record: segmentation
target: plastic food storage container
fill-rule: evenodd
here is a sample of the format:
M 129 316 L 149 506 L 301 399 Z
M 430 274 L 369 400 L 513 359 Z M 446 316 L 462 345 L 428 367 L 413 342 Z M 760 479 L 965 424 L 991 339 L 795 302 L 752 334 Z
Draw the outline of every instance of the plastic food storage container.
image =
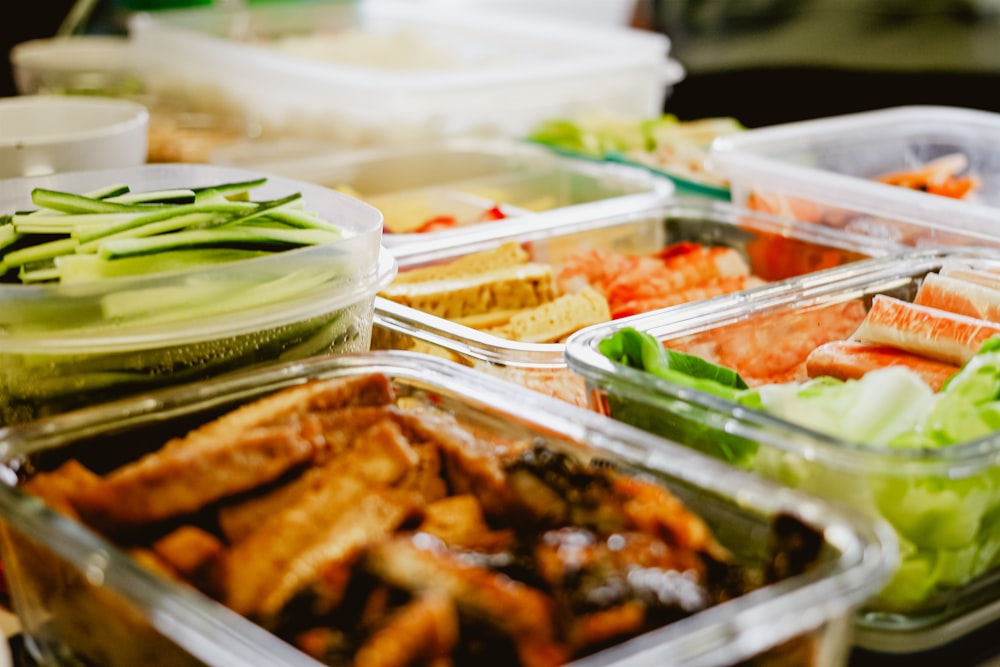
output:
M 755 478 L 628 426 L 426 355 L 395 352 L 335 356 L 282 365 L 88 409 L 0 432 L 7 484 L 0 485 L 0 507 L 4 516 L 3 562 L 11 581 L 15 603 L 31 647 L 43 657 L 80 655 L 107 667 L 142 665 L 276 666 L 320 664 L 254 623 L 184 583 L 168 580 L 138 563 L 151 561 L 124 550 L 68 515 L 56 512 L 22 487 L 71 458 L 98 473 L 115 468 L 232 409 L 285 388 L 299 388 L 309 379 L 365 380 L 375 373 L 386 378 L 394 395 L 388 403 L 408 414 L 417 411 L 471 425 L 482 440 L 464 438 L 449 456 L 464 452 L 475 460 L 485 443 L 517 438 L 582 461 L 596 459 L 670 489 L 742 563 L 738 569 L 765 567 L 769 551 L 814 563 L 791 576 L 773 575 L 769 584 L 577 660 L 578 665 L 630 664 L 725 665 L 760 655 L 763 665 L 776 656 L 796 665 L 843 665 L 848 647 L 851 611 L 882 584 L 895 556 L 893 537 L 883 524 Z M 813 557 L 796 556 L 774 532 L 783 516 L 808 530 L 791 529 L 789 534 L 811 541 Z M 410 632 L 407 643 L 422 639 Z
M 711 145 L 709 168 L 730 180 L 733 203 L 749 207 L 895 241 L 912 246 L 996 244 L 1000 223 L 1000 114 L 968 109 L 933 106 L 904 106 L 760 128 L 721 138 Z M 925 191 L 875 180 L 902 172 L 917 171 L 936 160 L 943 159 L 933 171 L 945 181 L 938 187 L 925 181 L 909 183 Z M 960 199 L 939 194 L 966 177 L 978 180 L 978 187 Z
M 521 137 L 537 120 L 580 108 L 601 107 L 647 116 L 659 113 L 670 86 L 681 76 L 678 65 L 668 58 L 669 40 L 661 34 L 618 27 L 603 27 L 523 14 L 402 2 L 271 4 L 234 12 L 218 6 L 134 15 L 128 27 L 143 67 L 148 67 L 156 92 L 175 99 L 214 100 L 246 116 L 261 138 L 309 137 L 349 147 L 387 145 L 459 135 L 482 134 Z
M 507 225 L 494 230 L 470 228 L 441 241 L 416 242 L 392 248 L 400 267 L 400 275 L 421 266 L 458 260 L 471 254 L 517 241 L 527 250 L 531 262 L 547 263 L 557 276 L 579 257 L 581 266 L 586 266 L 586 254 L 593 251 L 646 257 L 675 244 L 690 243 L 708 247 L 733 249 L 745 262 L 754 278 L 771 282 L 898 250 L 896 246 L 882 246 L 867 239 L 810 225 L 795 224 L 705 198 L 671 199 L 662 204 L 609 215 L 591 209 L 588 215 L 564 215 L 552 224 L 538 225 L 528 218 L 509 220 Z M 440 316 L 382 296 L 376 297 L 373 349 L 415 349 L 444 357 L 497 375 L 581 406 L 587 402 L 582 379 L 567 369 L 563 342 L 525 342 L 460 323 L 458 318 Z M 692 282 L 705 286 L 712 284 L 693 261 L 688 269 L 678 266 Z M 690 292 L 700 305 L 711 308 L 707 300 L 724 289 L 710 286 Z M 569 273 L 564 285 L 580 287 Z M 612 315 L 616 315 L 616 297 L 611 299 Z
M 252 156 L 252 147 L 238 148 L 216 156 L 218 161 L 346 191 L 378 208 L 384 215 L 383 243 L 389 248 L 421 239 L 446 237 L 454 229 L 495 222 L 500 227 L 508 217 L 532 215 L 542 227 L 556 210 L 561 215 L 580 215 L 600 201 L 605 209 L 628 210 L 657 203 L 675 192 L 671 180 L 633 167 L 597 163 L 558 156 L 541 147 L 515 140 L 497 139 L 452 139 L 418 146 L 363 149 L 284 159 L 264 155 Z
M 338 241 L 198 268 L 69 283 L 0 283 L 0 424 L 16 423 L 164 385 L 196 380 L 258 364 L 325 353 L 368 350 L 374 296 L 396 273 L 395 259 L 380 247 L 381 214 L 363 202 L 319 186 L 271 176 L 266 183 L 252 192 L 251 199 L 260 202 L 301 192 L 304 204 L 343 231 Z M 213 166 L 176 164 L 61 174 L 0 182 L 0 211 L 5 214 L 38 209 L 30 197 L 34 187 L 84 193 L 115 184 L 128 185 L 133 192 L 218 185 L 257 179 L 259 172 Z
M 853 506 L 873 516 L 883 517 L 895 527 L 901 544 L 901 564 L 892 581 L 857 616 L 857 644 L 877 652 L 912 653 L 944 645 L 1000 617 L 1000 531 L 995 520 L 1000 504 L 1000 441 L 996 433 L 964 443 L 931 447 L 864 444 L 811 427 L 825 419 L 817 406 L 807 427 L 706 391 L 681 385 L 605 357 L 597 346 L 627 325 L 670 347 L 739 371 L 751 388 L 766 384 L 805 381 L 807 355 L 823 343 L 850 339 L 879 294 L 911 302 L 925 277 L 947 266 L 995 271 L 1000 265 L 1000 254 L 958 248 L 951 250 L 912 250 L 894 257 L 874 259 L 827 271 L 820 282 L 815 275 L 792 279 L 770 292 L 717 298 L 711 311 L 681 307 L 587 329 L 568 339 L 566 353 L 570 368 L 585 378 L 592 407 L 619 420 L 650 430 L 789 486 Z M 888 393 L 855 404 L 847 419 L 871 419 L 882 410 L 895 415 L 936 395 L 928 388 L 926 398 L 917 392 L 887 408 Z M 960 420 L 973 420 L 971 414 L 955 406 L 953 414 Z

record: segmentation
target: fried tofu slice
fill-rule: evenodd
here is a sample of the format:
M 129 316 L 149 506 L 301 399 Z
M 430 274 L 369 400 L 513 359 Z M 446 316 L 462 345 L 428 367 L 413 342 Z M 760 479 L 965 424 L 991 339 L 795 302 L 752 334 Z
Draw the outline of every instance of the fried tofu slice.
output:
M 90 493 L 77 495 L 77 510 L 91 523 L 113 533 L 118 526 L 132 526 L 192 513 L 222 498 L 247 491 L 277 479 L 293 467 L 310 462 L 326 444 L 322 425 L 315 413 L 355 405 L 378 405 L 388 403 L 393 396 L 388 380 L 380 374 L 345 380 L 317 381 L 294 387 L 242 407 L 167 443 L 163 448 L 108 474 L 102 484 L 93 486 Z
M 533 343 L 555 343 L 563 341 L 571 334 L 587 326 L 612 320 L 607 299 L 593 288 L 588 287 L 576 293 L 561 295 L 553 300 L 533 308 L 513 314 L 506 323 L 501 326 L 486 329 L 487 333 L 512 340 Z
M 504 243 L 495 248 L 466 255 L 446 263 L 432 265 L 425 267 L 400 271 L 393 281 L 393 285 L 454 279 L 525 264 L 530 261 L 530 256 L 521 244 L 512 241 Z

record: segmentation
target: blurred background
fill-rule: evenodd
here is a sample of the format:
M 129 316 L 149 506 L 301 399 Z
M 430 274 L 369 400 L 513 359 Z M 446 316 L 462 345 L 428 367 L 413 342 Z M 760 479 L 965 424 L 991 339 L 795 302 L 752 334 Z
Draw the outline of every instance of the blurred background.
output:
M 671 54 L 687 69 L 685 77 L 666 100 L 664 110 L 684 119 L 733 115 L 749 127 L 903 104 L 941 104 L 1000 111 L 1000 0 L 598 0 L 586 4 L 597 7 L 601 1 L 616 7 L 604 14 L 593 13 L 592 19 L 623 20 L 633 26 L 663 32 L 671 38 Z M 60 30 L 93 33 L 123 32 L 124 16 L 134 11 L 207 4 L 213 0 L 35 0 L 21 9 L 19 19 L 0 21 L 0 50 L 6 53 L 17 42 L 56 35 Z M 568 20 L 578 20 L 579 3 L 508 0 L 452 0 L 453 5 L 485 4 L 530 12 L 562 11 Z M 0 95 L 16 94 L 9 63 L 0 69 Z
M 750 127 L 905 104 L 940 104 L 1000 111 L 1000 2 L 991 0 L 640 0 L 638 22 L 667 34 L 672 40 L 672 54 L 687 68 L 687 75 L 666 103 L 670 111 L 684 118 L 732 114 Z

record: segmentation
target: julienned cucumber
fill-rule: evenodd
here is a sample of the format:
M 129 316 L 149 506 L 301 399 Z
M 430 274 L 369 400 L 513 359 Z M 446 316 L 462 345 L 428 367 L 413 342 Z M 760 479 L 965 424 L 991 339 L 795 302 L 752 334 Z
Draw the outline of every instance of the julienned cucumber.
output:
M 237 260 L 247 256 L 336 241 L 341 235 L 340 227 L 305 209 L 301 192 L 270 201 L 251 201 L 250 192 L 268 182 L 266 177 L 247 181 L 222 183 L 213 186 L 133 192 L 126 185 L 114 184 L 83 194 L 40 188 L 31 193 L 38 210 L 0 215 L 0 282 L 69 282 L 157 272 L 196 265 L 200 255 L 209 263 Z M 82 273 L 80 263 L 59 260 L 78 256 L 92 257 Z M 132 262 L 118 270 L 115 263 L 142 256 L 148 260 L 142 265 Z M 180 254 L 177 263 L 169 257 Z

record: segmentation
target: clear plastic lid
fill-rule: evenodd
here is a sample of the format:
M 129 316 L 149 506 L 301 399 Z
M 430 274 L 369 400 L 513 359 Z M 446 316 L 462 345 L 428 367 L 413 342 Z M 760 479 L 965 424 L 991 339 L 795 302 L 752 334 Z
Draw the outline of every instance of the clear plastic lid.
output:
M 253 190 L 252 199 L 277 198 L 300 192 L 308 209 L 317 212 L 343 232 L 339 241 L 188 270 L 115 278 L 71 284 L 0 284 L 0 352 L 58 351 L 62 353 L 141 348 L 231 336 L 295 322 L 345 307 L 371 297 L 395 275 L 395 260 L 380 247 L 382 217 L 377 209 L 343 194 L 307 183 L 268 175 L 266 184 Z M 137 192 L 173 188 L 198 187 L 253 180 L 263 173 L 234 168 L 193 164 L 161 164 L 134 168 L 69 173 L 0 182 L 0 211 L 8 213 L 39 208 L 30 201 L 34 187 L 81 193 L 120 183 Z

